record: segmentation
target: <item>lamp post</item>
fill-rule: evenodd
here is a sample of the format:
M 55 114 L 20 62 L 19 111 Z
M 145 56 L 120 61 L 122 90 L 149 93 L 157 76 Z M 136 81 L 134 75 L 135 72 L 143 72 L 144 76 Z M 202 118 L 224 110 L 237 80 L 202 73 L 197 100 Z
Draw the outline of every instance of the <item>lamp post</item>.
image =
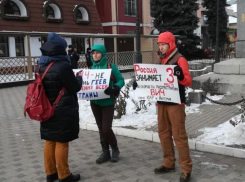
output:
M 219 47 L 219 1 L 221 0 L 217 0 L 217 11 L 216 26 L 216 39 L 215 54 L 215 63 L 216 63 L 220 62 Z
M 135 57 L 136 63 L 142 63 L 142 57 L 140 43 L 140 26 L 139 11 L 139 0 L 136 0 L 136 52 Z

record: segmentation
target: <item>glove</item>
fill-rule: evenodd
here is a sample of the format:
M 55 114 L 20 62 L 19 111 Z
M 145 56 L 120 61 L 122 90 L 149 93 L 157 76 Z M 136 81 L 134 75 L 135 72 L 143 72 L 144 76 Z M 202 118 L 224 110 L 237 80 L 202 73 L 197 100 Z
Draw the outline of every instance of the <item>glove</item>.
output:
M 138 85 L 136 81 L 135 79 L 132 85 L 133 86 L 133 90 L 137 90 L 135 89 L 139 86 Z
M 184 75 L 181 67 L 179 66 L 175 66 L 174 69 L 174 75 L 177 76 L 178 80 L 182 81 L 184 79 Z
M 103 92 L 107 95 L 111 95 L 118 96 L 120 92 L 120 88 L 117 86 L 113 86 L 115 87 L 111 87 L 105 88 L 107 89 Z
M 82 76 L 77 75 L 76 78 L 80 86 L 81 87 L 82 87 L 83 81 Z

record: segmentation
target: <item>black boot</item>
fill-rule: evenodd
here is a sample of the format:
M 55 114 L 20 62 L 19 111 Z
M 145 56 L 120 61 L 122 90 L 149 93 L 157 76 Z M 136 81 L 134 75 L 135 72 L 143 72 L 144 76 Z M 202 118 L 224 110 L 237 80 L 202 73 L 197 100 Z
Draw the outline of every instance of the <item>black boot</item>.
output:
M 105 162 L 110 160 L 111 159 L 110 152 L 111 151 L 107 150 L 103 149 L 102 152 L 102 153 L 98 159 L 96 161 L 97 164 L 101 164 Z
M 162 165 L 158 166 L 160 167 L 155 168 L 154 172 L 156 173 L 154 174 L 162 174 L 166 173 L 175 172 L 175 168 L 168 168 Z
M 180 177 L 180 182 L 189 182 L 191 175 L 190 173 L 182 173 Z
M 119 158 L 120 152 L 118 148 L 114 149 L 112 149 L 112 153 L 111 162 L 118 162 L 119 160 Z
M 58 179 L 58 175 L 56 172 L 55 174 L 49 175 L 47 175 L 46 180 L 47 178 L 47 182 L 53 182 Z
M 60 179 L 59 182 L 76 182 L 80 180 L 80 174 L 74 174 L 76 175 L 71 174 L 71 175 L 63 179 Z

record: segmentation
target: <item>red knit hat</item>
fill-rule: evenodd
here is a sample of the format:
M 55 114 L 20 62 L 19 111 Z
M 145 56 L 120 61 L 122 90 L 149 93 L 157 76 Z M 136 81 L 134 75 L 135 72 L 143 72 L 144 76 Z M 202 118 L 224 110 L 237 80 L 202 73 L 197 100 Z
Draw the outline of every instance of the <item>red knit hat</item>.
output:
M 170 48 L 167 53 L 168 56 L 172 51 L 174 51 L 176 48 L 175 39 L 174 35 L 170 32 L 163 32 L 165 33 L 161 33 L 158 38 L 158 43 L 165 43 L 169 44 Z

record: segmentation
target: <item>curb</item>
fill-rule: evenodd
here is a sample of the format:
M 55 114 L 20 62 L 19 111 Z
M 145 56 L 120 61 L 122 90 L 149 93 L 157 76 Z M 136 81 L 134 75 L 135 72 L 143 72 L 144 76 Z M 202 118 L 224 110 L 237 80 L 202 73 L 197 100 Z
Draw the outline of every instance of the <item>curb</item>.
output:
M 241 149 L 234 148 L 212 144 L 203 143 L 203 142 L 193 139 L 188 139 L 190 149 L 193 150 L 218 154 L 235 157 L 245 159 L 245 150 Z M 116 135 L 139 139 L 143 140 L 150 141 L 157 143 L 161 143 L 157 132 L 147 131 L 141 131 L 123 128 L 112 127 L 113 130 Z M 98 128 L 96 124 L 92 124 L 80 123 L 80 128 L 84 130 L 97 131 L 98 131 Z

